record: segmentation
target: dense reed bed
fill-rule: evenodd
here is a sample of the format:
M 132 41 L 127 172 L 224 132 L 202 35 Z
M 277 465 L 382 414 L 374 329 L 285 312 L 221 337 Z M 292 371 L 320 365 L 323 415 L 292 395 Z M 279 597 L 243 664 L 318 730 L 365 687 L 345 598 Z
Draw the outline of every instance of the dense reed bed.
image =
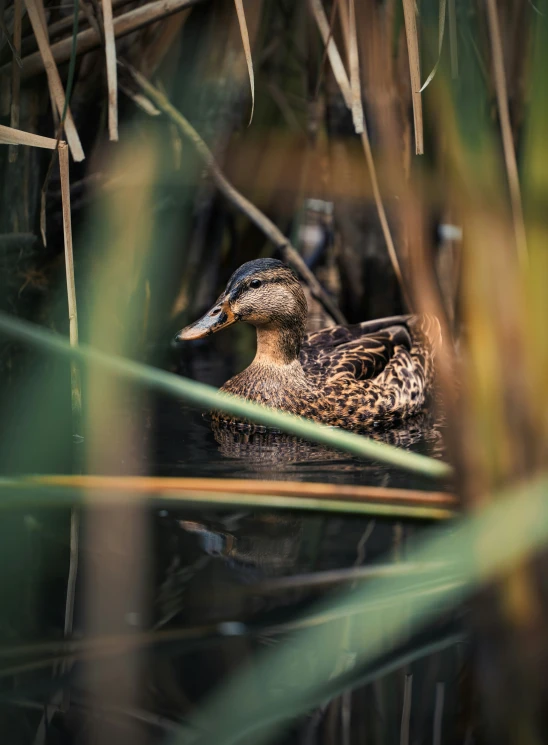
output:
M 270 0 L 109 0 L 63 4 L 16 0 L 2 8 L 0 164 L 3 186 L 0 237 L 0 465 L 1 552 L 0 729 L 11 743 L 96 742 L 265 743 L 541 743 L 547 739 L 546 594 L 548 395 L 548 152 L 548 8 L 522 0 L 402 0 Z M 214 387 L 251 357 L 254 338 L 241 326 L 206 347 L 171 348 L 175 331 L 210 307 L 237 265 L 260 256 L 276 256 L 294 267 L 308 295 L 311 328 L 409 312 L 434 313 L 444 328 L 432 417 L 401 431 L 339 431 L 221 394 Z M 173 417 L 194 422 L 180 443 L 175 440 L 177 466 L 167 479 L 157 455 L 159 393 Z M 257 431 L 217 433 L 195 414 L 213 408 L 256 422 Z M 194 464 L 210 448 L 222 455 Z

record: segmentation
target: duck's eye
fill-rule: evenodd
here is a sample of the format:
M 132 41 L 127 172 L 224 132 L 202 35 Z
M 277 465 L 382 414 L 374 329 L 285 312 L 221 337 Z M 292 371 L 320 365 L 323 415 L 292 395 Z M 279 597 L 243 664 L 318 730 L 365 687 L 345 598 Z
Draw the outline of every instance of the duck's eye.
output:
M 250 287 L 254 289 L 258 288 L 262 285 L 262 281 L 259 279 L 255 279 L 250 282 Z

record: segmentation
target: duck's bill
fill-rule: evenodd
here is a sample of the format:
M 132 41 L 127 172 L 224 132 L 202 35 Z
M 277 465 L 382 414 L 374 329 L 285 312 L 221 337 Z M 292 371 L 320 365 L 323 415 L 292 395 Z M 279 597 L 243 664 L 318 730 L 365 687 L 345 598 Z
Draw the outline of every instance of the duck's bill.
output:
M 200 319 L 181 330 L 176 337 L 177 341 L 193 340 L 203 338 L 231 325 L 235 323 L 238 319 L 229 307 L 228 301 L 223 302 L 219 302 L 207 313 Z

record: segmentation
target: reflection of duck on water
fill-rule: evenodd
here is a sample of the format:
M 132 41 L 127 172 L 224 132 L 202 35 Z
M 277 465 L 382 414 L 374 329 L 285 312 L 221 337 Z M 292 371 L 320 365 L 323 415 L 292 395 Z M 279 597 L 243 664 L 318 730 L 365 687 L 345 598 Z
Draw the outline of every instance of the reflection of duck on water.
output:
M 289 267 L 274 259 L 260 259 L 245 264 L 232 275 L 225 290 L 212 309 L 200 319 L 180 332 L 177 339 L 190 340 L 205 337 L 238 321 L 248 322 L 257 328 L 257 354 L 251 365 L 226 383 L 222 389 L 260 403 L 334 426 L 356 429 L 369 427 L 374 423 L 399 421 L 422 411 L 432 386 L 433 372 L 433 353 L 439 337 L 438 320 L 422 317 L 400 316 L 343 327 L 337 326 L 305 336 L 307 305 L 300 283 Z
M 321 461 L 347 460 L 349 456 L 336 450 L 295 437 L 261 427 L 241 423 L 217 421 L 213 418 L 211 423 L 214 436 L 220 447 L 219 449 L 223 456 L 238 459 L 245 459 L 249 464 L 260 465 Z M 422 412 L 411 419 L 389 428 L 380 428 L 374 427 L 367 430 L 367 436 L 375 440 L 398 447 L 411 448 L 420 443 L 426 445 L 431 456 L 441 456 L 443 452 L 442 434 L 440 425 L 429 412 Z

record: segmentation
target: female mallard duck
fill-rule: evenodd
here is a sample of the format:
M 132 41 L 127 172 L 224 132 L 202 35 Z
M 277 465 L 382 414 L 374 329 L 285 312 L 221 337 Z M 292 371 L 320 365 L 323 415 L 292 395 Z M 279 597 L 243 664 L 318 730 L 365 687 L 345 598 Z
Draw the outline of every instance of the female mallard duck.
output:
M 307 304 L 301 285 L 291 269 L 278 260 L 260 259 L 245 263 L 232 275 L 225 290 L 210 311 L 177 334 L 177 340 L 199 339 L 241 321 L 254 325 L 257 331 L 257 353 L 251 365 L 227 382 L 221 390 L 279 409 L 333 426 L 348 428 L 362 428 L 377 422 L 388 422 L 411 416 L 423 409 L 432 383 L 434 350 L 439 336 L 438 320 L 425 317 L 399 316 L 347 326 L 338 326 L 305 335 Z

